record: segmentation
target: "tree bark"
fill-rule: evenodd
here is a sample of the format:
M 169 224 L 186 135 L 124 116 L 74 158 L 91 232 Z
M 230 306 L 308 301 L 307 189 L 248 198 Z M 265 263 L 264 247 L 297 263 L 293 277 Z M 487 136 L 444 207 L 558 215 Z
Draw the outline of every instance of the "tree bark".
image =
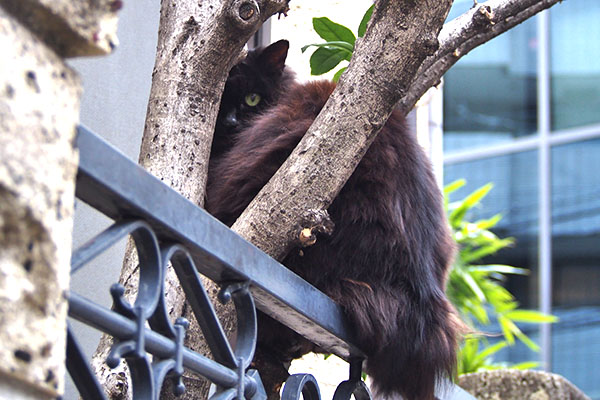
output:
M 298 146 L 276 174 L 251 203 L 234 225 L 232 229 L 276 259 L 281 259 L 298 240 L 299 233 L 307 226 L 307 210 L 310 216 L 319 211 L 326 210 L 352 173 L 378 132 L 387 120 L 398 100 L 406 94 L 420 65 L 426 57 L 433 55 L 438 48 L 437 38 L 452 4 L 452 0 L 434 1 L 381 1 L 377 2 L 365 36 L 356 43 L 354 54 L 347 71 L 342 76 L 338 85 L 321 112 Z
M 367 31 L 363 39 L 358 41 L 349 67 L 326 105 L 292 155 L 257 196 L 231 228 L 276 259 L 282 259 L 297 242 L 302 229 L 315 223 L 309 217 L 326 210 L 353 171 L 395 105 L 406 115 L 421 96 L 432 86 L 438 83 L 446 71 L 462 56 L 472 49 L 561 0 L 493 0 L 477 5 L 464 15 L 441 27 L 452 1 L 416 3 L 408 1 L 381 1 L 377 3 Z
M 232 0 L 174 1 L 162 0 L 156 59 L 139 161 L 147 170 L 196 204 L 203 204 L 210 147 L 221 95 L 229 70 L 239 57 L 243 47 L 264 21 L 277 12 L 286 13 L 288 0 Z M 123 364 L 112 371 L 104 363 L 113 340 L 104 335 L 92 362 L 110 398 L 127 398 L 130 384 Z M 185 297 L 171 269 L 167 276 L 165 290 L 171 316 L 185 315 L 191 323 L 186 339 L 186 345 L 205 355 L 211 354 L 202 339 L 201 333 L 193 316 L 185 314 Z M 127 297 L 133 298 L 137 289 L 137 255 L 131 241 L 127 247 L 120 281 L 126 288 Z M 182 397 L 206 397 L 208 387 L 204 379 L 186 377 L 186 386 L 195 388 Z M 225 329 L 232 331 L 235 315 L 230 308 L 220 307 L 215 303 Z M 205 286 L 210 296 L 217 293 L 213 282 L 205 279 Z
M 463 56 L 476 47 L 494 38 L 530 18 L 539 12 L 552 6 L 562 0 L 491 0 L 474 7 L 468 12 L 445 24 L 438 38 L 440 43 L 438 50 L 424 61 L 417 73 L 417 78 L 411 85 L 407 93 L 398 103 L 398 107 L 406 114 L 413 108 L 415 104 L 429 88 L 439 83 L 443 75 Z

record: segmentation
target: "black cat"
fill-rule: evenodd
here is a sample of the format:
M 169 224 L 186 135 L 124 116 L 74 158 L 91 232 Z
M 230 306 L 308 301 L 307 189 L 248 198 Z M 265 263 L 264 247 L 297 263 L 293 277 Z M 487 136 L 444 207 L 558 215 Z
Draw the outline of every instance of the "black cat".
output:
M 406 400 L 434 400 L 435 383 L 452 375 L 455 368 L 457 343 L 462 326 L 444 292 L 448 270 L 455 252 L 442 205 L 442 197 L 433 177 L 428 160 L 412 134 L 407 130 L 403 116 L 393 113 L 348 181 L 328 210 L 335 227 L 332 235 L 319 238 L 315 245 L 289 254 L 282 263 L 342 305 L 355 331 L 359 346 L 367 355 L 366 372 L 372 377 L 374 394 L 384 396 L 402 395 Z M 288 156 L 305 133 L 335 87 L 333 82 L 320 81 L 301 84 L 294 81 L 293 76 L 284 65 L 288 47 L 288 41 L 279 41 L 264 49 L 250 51 L 246 59 L 232 69 L 225 89 L 215 135 L 207 191 L 206 209 L 226 224 L 231 225 Z M 308 342 L 261 313 L 257 351 L 261 365 L 272 363 L 282 365 L 314 349 Z M 277 381 L 264 385 L 271 391 L 277 390 Z M 261 372 L 264 381 L 270 378 Z

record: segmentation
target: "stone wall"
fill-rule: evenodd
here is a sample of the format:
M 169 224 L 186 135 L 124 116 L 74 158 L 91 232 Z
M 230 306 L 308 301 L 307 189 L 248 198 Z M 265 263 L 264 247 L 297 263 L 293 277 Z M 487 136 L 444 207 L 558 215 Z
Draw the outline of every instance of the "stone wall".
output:
M 589 400 L 591 399 L 566 379 L 558 375 L 541 371 L 507 369 L 501 370 L 479 372 L 460 376 L 458 384 L 468 392 L 480 400 Z
M 63 57 L 105 54 L 116 45 L 116 12 L 120 7 L 121 1 L 0 0 L 0 45 L 3 60 L 0 64 L 0 344 L 0 398 L 21 399 L 50 399 L 62 395 L 64 389 L 66 321 L 67 304 L 65 296 L 69 283 L 74 186 L 78 157 L 74 146 L 81 91 L 80 78 L 64 62 Z

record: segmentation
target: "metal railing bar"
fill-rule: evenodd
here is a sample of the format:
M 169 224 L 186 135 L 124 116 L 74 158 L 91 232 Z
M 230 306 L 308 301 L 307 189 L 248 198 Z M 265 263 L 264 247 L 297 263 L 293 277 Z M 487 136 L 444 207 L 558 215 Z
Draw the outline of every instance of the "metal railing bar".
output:
M 118 220 L 125 218 L 142 218 L 150 224 L 159 237 L 181 243 L 189 250 L 200 273 L 217 282 L 236 281 L 249 281 L 258 308 L 295 330 L 324 349 L 345 358 L 364 355 L 357 347 L 351 344 L 353 341 L 341 308 L 321 292 L 233 232 L 206 212 L 180 195 L 84 127 L 79 127 L 77 142 L 80 153 L 80 163 L 77 177 L 76 196 L 112 219 Z M 286 306 L 285 312 L 281 313 L 282 305 Z
M 105 400 L 107 399 L 103 389 L 96 378 L 83 354 L 82 349 L 72 333 L 70 326 L 67 326 L 67 350 L 66 363 L 67 369 L 82 398 L 88 400 Z
M 116 338 L 126 340 L 134 336 L 136 332 L 136 322 L 129 319 L 95 303 L 76 293 L 70 292 L 69 297 L 69 316 Z M 183 366 L 203 376 L 216 384 L 228 387 L 235 387 L 238 382 L 238 377 L 236 372 L 214 361 L 184 347 L 183 354 Z M 161 358 L 169 358 L 176 352 L 176 343 L 172 340 L 165 337 L 147 328 L 144 333 L 146 351 Z M 253 391 L 257 385 L 247 376 L 244 386 Z

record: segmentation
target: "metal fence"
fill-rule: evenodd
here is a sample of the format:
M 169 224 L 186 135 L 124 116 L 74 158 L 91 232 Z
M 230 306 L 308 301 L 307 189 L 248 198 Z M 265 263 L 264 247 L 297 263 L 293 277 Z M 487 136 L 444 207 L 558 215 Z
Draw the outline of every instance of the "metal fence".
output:
M 76 196 L 116 222 L 72 254 L 72 273 L 85 268 L 88 262 L 123 238 L 129 236 L 133 238 L 139 259 L 139 281 L 137 297 L 132 305 L 123 298 L 124 288 L 117 283 L 110 288 L 113 301 L 112 309 L 105 308 L 74 292 L 69 292 L 69 316 L 113 337 L 114 343 L 106 362 L 112 368 L 125 359 L 131 373 L 133 399 L 158 399 L 163 382 L 169 378 L 177 394 L 186 390 L 180 379 L 185 368 L 215 383 L 217 389 L 211 399 L 265 399 L 266 395 L 257 371 L 249 368 L 255 351 L 257 330 L 256 307 L 306 337 L 324 350 L 338 355 L 350 362 L 349 379 L 340 384 L 334 396 L 336 400 L 348 399 L 353 395 L 358 400 L 369 400 L 371 395 L 361 376 L 363 353 L 355 346 L 340 307 L 325 295 L 236 234 L 204 211 L 175 192 L 87 129 L 79 127 L 77 141 L 80 157 L 76 188 Z M 212 353 L 213 360 L 185 347 L 183 342 L 188 322 L 180 318 L 173 324 L 169 320 L 165 303 L 163 279 L 169 261 L 173 267 Z M 67 368 L 83 399 L 106 399 L 105 394 L 69 328 L 67 347 Z M 222 302 L 233 301 L 237 316 L 237 339 L 235 349 L 230 346 L 201 281 L 200 274 L 216 282 L 222 288 L 218 296 Z M 296 374 L 287 379 L 282 396 L 285 400 L 299 399 L 302 394 L 306 400 L 320 399 L 317 382 L 310 374 Z M 473 399 L 449 384 L 443 399 Z

